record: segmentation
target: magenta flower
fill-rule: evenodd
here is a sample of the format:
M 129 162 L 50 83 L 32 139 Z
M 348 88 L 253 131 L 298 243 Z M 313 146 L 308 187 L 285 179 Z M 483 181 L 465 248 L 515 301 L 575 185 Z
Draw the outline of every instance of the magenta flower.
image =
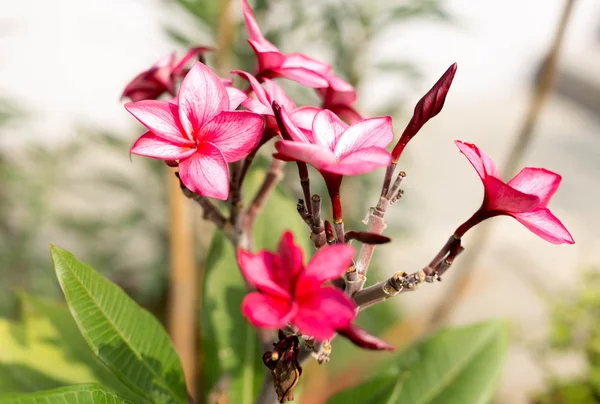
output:
M 378 117 L 366 119 L 349 126 L 329 110 L 322 110 L 316 114 L 312 123 L 312 133 L 300 131 L 282 108 L 282 119 L 293 140 L 283 140 L 276 143 L 276 148 L 278 152 L 276 156 L 285 160 L 306 162 L 322 172 L 341 175 L 359 175 L 390 164 L 391 154 L 384 148 L 394 139 L 390 117 Z
M 332 286 L 323 286 L 323 283 L 340 277 L 352 263 L 353 249 L 346 245 L 335 245 L 322 248 L 314 256 L 307 266 L 303 266 L 303 252 L 294 242 L 292 233 L 285 232 L 280 242 L 277 253 L 264 250 L 256 254 L 243 250 L 238 250 L 238 262 L 245 279 L 258 290 L 247 295 L 242 304 L 242 312 L 254 326 L 273 329 L 281 328 L 289 324 L 295 326 L 302 334 L 312 336 L 319 341 L 331 338 L 337 330 L 348 328 L 355 316 L 355 305 L 350 298 L 340 290 Z
M 248 97 L 240 104 L 245 108 L 256 113 L 265 115 L 267 122 L 267 127 L 278 130 L 277 124 L 272 106 L 273 102 L 277 102 L 281 106 L 287 111 L 289 111 L 289 116 L 294 124 L 305 130 L 311 130 L 313 118 L 322 109 L 312 106 L 296 107 L 295 103 L 292 101 L 282 88 L 273 81 L 267 78 L 263 78 L 264 88 L 253 75 L 243 71 L 235 70 L 231 72 L 237 74 L 248 81 L 251 87 L 255 97 Z
M 173 52 L 169 55 L 160 59 L 149 69 L 139 74 L 127 85 L 122 94 L 122 98 L 128 98 L 134 102 L 149 99 L 158 99 L 163 93 L 168 93 L 172 96 L 175 96 L 175 90 L 176 82 L 187 74 L 186 66 L 190 61 L 196 57 L 201 60 L 204 54 L 212 48 L 202 47 L 197 47 L 189 50 L 179 62 L 175 64 L 175 53 Z
M 327 87 L 328 83 L 324 76 L 331 70 L 330 66 L 299 53 L 282 54 L 274 45 L 264 38 L 256 21 L 252 11 L 246 0 L 242 0 L 243 11 L 246 28 L 250 37 L 248 41 L 257 56 L 258 62 L 258 68 L 257 77 L 264 78 L 284 77 L 298 82 L 306 86 L 314 88 Z
M 555 244 L 569 243 L 573 245 L 574 241 L 567 228 L 546 207 L 559 186 L 562 176 L 545 169 L 527 167 L 523 169 L 513 178 L 506 183 L 501 180 L 499 171 L 490 157 L 478 149 L 475 145 L 455 140 L 456 145 L 473 166 L 479 175 L 484 185 L 484 199 L 481 207 L 470 219 L 459 227 L 455 233 L 456 237 L 461 238 L 467 230 L 482 221 L 493 216 L 504 215 L 512 216 L 531 231 L 545 240 Z
M 229 190 L 229 169 L 227 164 L 244 158 L 257 144 L 262 134 L 264 123 L 262 116 L 248 111 L 229 111 L 233 107 L 238 107 L 231 100 L 223 83 L 210 69 L 198 61 L 183 80 L 178 96 L 178 105 L 165 101 L 148 100 L 125 104 L 125 108 L 148 129 L 132 146 L 131 153 L 168 161 L 178 160 L 180 179 L 186 187 L 197 194 L 224 200 L 228 198 Z

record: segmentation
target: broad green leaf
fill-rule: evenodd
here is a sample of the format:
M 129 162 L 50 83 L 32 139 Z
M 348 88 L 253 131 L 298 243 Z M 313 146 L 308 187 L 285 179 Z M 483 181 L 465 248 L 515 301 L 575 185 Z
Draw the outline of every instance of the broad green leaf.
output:
M 206 392 L 210 391 L 221 378 L 226 375 L 230 377 L 229 394 L 229 402 L 239 404 L 252 404 L 265 374 L 266 369 L 261 360 L 263 352 L 255 330 L 241 314 L 241 303 L 246 294 L 246 288 L 237 264 L 234 247 L 218 232 L 214 238 L 206 263 L 202 311 L 202 333 L 205 362 L 204 370 Z M 274 250 L 285 228 L 292 230 L 296 237 L 296 241 L 304 248 L 306 256 L 311 255 L 307 228 L 297 214 L 294 199 L 286 196 L 278 187 L 268 201 L 261 216 L 256 222 L 254 236 L 256 249 L 268 248 Z M 254 168 L 246 180 L 245 199 L 251 199 L 263 178 L 265 170 Z
M 505 324 L 496 320 L 467 327 L 441 331 L 399 354 L 391 361 L 377 377 L 363 384 L 338 394 L 327 403 L 331 404 L 353 403 L 410 404 L 479 404 L 489 402 L 492 398 L 506 350 L 507 336 Z
M 57 276 L 72 314 L 85 340 L 95 355 L 113 371 L 132 390 L 156 403 L 187 403 L 187 395 L 182 367 L 178 357 L 165 331 L 157 320 L 148 312 L 140 307 L 119 288 L 98 274 L 89 266 L 80 262 L 70 253 L 53 245 L 51 252 Z
M 0 396 L 0 404 L 68 404 L 72 403 L 77 404 L 133 404 L 131 401 L 127 401 L 108 389 L 98 384 L 81 384 L 83 385 L 70 386 L 57 389 L 30 394 L 13 394 Z

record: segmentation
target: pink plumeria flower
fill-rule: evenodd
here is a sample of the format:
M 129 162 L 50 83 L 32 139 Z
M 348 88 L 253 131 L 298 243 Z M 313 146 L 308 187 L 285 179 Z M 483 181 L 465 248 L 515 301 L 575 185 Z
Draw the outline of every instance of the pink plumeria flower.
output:
M 242 304 L 242 313 L 255 326 L 263 328 L 276 329 L 290 324 L 296 327 L 301 334 L 311 336 L 318 340 L 325 340 L 331 338 L 337 330 L 349 327 L 355 316 L 355 305 L 349 297 L 340 290 L 332 286 L 323 286 L 325 282 L 339 278 L 352 263 L 353 249 L 347 245 L 335 245 L 322 248 L 314 256 L 306 267 L 303 263 L 303 252 L 294 242 L 293 233 L 285 232 L 281 240 L 276 253 L 264 250 L 256 254 L 243 250 L 238 251 L 238 262 L 245 279 L 258 290 L 247 295 Z
M 352 85 L 348 83 L 330 71 L 326 76 L 329 84 L 327 88 L 319 88 L 317 91 L 323 100 L 322 107 L 325 109 L 329 109 L 349 124 L 355 123 L 364 119 L 364 117 L 353 108 L 354 103 L 356 102 L 357 96 L 356 92 Z
M 572 236 L 559 219 L 554 216 L 547 207 L 550 200 L 559 187 L 561 176 L 546 169 L 525 167 L 513 178 L 506 183 L 503 182 L 498 169 L 490 157 L 480 150 L 473 144 L 455 140 L 456 145 L 474 167 L 483 182 L 484 188 L 484 199 L 481 207 L 471 218 L 457 229 L 455 236 L 459 238 L 469 229 L 480 222 L 493 216 L 504 215 L 512 216 L 531 231 L 545 240 L 555 244 L 574 243 Z
M 292 122 L 297 126 L 305 130 L 311 130 L 312 122 L 315 116 L 321 109 L 316 107 L 310 106 L 297 107 L 281 87 L 273 81 L 267 78 L 263 78 L 264 88 L 253 75 L 243 71 L 235 70 L 230 73 L 237 74 L 249 82 L 255 97 L 247 97 L 242 104 L 243 107 L 253 112 L 265 115 L 267 122 L 267 127 L 278 131 L 277 124 L 272 106 L 273 102 L 277 102 L 281 106 L 288 112 Z
M 139 74 L 127 85 L 122 94 L 122 98 L 128 98 L 134 102 L 149 99 L 157 99 L 165 93 L 175 96 L 175 92 L 176 82 L 187 74 L 186 65 L 194 58 L 202 59 L 204 53 L 212 49 L 205 47 L 196 47 L 189 50 L 179 62 L 175 64 L 175 52 L 163 57 L 147 70 Z
M 258 62 L 258 70 L 257 77 L 264 78 L 284 77 L 298 82 L 308 87 L 317 88 L 324 88 L 328 86 L 328 82 L 324 76 L 331 70 L 330 66 L 299 53 L 282 54 L 274 45 L 264 38 L 256 21 L 252 11 L 246 0 L 242 0 L 242 4 L 245 24 L 250 38 L 248 41 L 257 56 Z
M 230 111 L 233 104 L 222 81 L 204 64 L 197 62 L 185 77 L 180 88 L 176 104 L 165 101 L 148 100 L 125 104 L 125 108 L 148 129 L 132 146 L 131 153 L 167 161 L 178 161 L 180 179 L 186 187 L 197 194 L 224 200 L 228 198 L 229 190 L 229 169 L 227 164 L 244 158 L 257 144 L 262 134 L 264 123 L 262 116 L 248 111 Z
M 283 140 L 276 143 L 277 157 L 290 161 L 304 161 L 322 172 L 340 175 L 357 175 L 372 171 L 376 168 L 388 166 L 391 161 L 391 155 L 385 148 L 394 139 L 390 117 L 378 117 L 366 119 L 349 126 L 329 110 L 322 110 L 316 114 L 312 123 L 312 130 L 308 136 L 306 131 L 301 131 L 291 120 L 284 109 L 281 110 L 282 120 L 293 140 Z

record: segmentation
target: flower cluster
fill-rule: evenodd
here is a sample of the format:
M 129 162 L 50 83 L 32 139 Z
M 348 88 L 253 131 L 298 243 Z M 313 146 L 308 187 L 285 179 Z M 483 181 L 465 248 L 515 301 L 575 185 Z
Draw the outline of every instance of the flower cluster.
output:
M 272 138 L 276 138 L 274 159 L 297 163 L 304 199 L 298 204 L 298 211 L 311 230 L 311 240 L 318 251 L 307 265 L 290 232 L 283 234 L 277 252 L 263 251 L 252 253 L 239 235 L 232 236 L 238 250 L 239 266 L 251 290 L 242 304 L 242 313 L 257 328 L 282 330 L 281 343 L 273 352 L 290 352 L 296 362 L 297 340 L 288 336 L 303 336 L 312 341 L 326 341 L 339 334 L 367 349 L 389 349 L 393 348 L 352 324 L 358 310 L 423 282 L 439 279 L 462 249 L 460 240 L 468 230 L 485 219 L 499 215 L 512 216 L 537 235 L 552 243 L 574 243 L 572 236 L 547 207 L 561 180 L 559 175 L 541 168 L 526 168 L 505 184 L 498 170 L 490 158 L 473 144 L 456 141 L 456 145 L 472 164 L 484 184 L 484 199 L 480 209 L 454 232 L 449 241 L 426 268 L 413 274 L 396 274 L 387 281 L 367 289 L 363 288 L 374 244 L 390 241 L 380 234 L 385 227 L 384 213 L 401 196 L 400 184 L 405 175 L 402 171 L 393 182 L 395 168 L 406 146 L 427 122 L 441 111 L 456 72 L 456 63 L 451 66 L 417 104 L 412 117 L 391 152 L 387 149 L 394 139 L 391 117 L 364 117 L 356 108 L 357 94 L 353 87 L 334 73 L 329 65 L 299 53 L 283 53 L 264 37 L 246 0 L 242 0 L 244 19 L 250 44 L 257 58 L 257 69 L 252 73 L 233 69 L 230 74 L 248 84 L 244 91 L 234 87 L 232 78 L 219 77 L 203 63 L 202 55 L 210 48 L 193 48 L 177 64 L 172 54 L 136 77 L 126 88 L 123 95 L 133 100 L 124 106 L 147 130 L 132 146 L 131 153 L 162 160 L 178 169 L 182 186 L 193 195 L 229 201 L 233 219 L 239 202 L 239 190 L 245 174 L 258 150 Z M 344 177 L 368 173 L 378 168 L 386 168 L 380 199 L 367 218 L 368 232 L 344 231 L 340 187 Z M 282 78 L 292 80 L 315 90 L 321 99 L 321 106 L 297 106 L 275 80 Z M 314 167 L 322 176 L 327 186 L 332 206 L 333 224 L 321 218 L 319 195 L 311 196 L 307 165 Z M 212 213 L 223 230 L 225 218 L 213 207 Z M 362 242 L 358 256 L 347 242 L 352 240 Z M 231 226 L 243 234 L 240 221 L 231 219 Z M 269 356 L 265 363 L 273 370 L 278 362 Z M 163 93 L 175 98 L 157 100 Z M 212 206 L 203 198 L 205 211 Z M 201 60 L 187 67 L 194 58 Z

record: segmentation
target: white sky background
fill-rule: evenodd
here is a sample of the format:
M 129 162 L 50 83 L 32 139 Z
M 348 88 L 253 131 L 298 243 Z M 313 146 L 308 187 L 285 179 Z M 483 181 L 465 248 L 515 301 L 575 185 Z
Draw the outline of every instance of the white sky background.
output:
M 565 0 L 448 0 L 446 5 L 458 24 L 445 25 L 434 22 L 413 22 L 382 34 L 372 56 L 401 54 L 416 65 L 425 76 L 417 89 L 398 88 L 376 77 L 363 91 L 361 103 L 366 106 L 385 98 L 386 92 L 407 91 L 408 105 L 413 105 L 452 62 L 458 62 L 459 68 L 444 110 L 411 145 L 407 166 L 406 196 L 394 214 L 412 227 L 411 240 L 402 240 L 389 251 L 392 265 L 400 255 L 408 268 L 420 268 L 456 226 L 458 218 L 470 214 L 480 201 L 481 185 L 466 161 L 456 150 L 451 141 L 457 138 L 475 142 L 500 162 L 522 118 L 526 105 L 533 72 L 552 37 Z M 174 48 L 161 29 L 168 19 L 161 0 L 0 0 L 0 97 L 15 98 L 32 116 L 19 129 L 2 135 L 0 146 L 11 147 L 22 140 L 60 142 L 75 134 L 74 125 L 80 123 L 94 123 L 130 134 L 135 123 L 118 100 L 124 85 L 137 73 Z M 512 221 L 501 219 L 489 253 L 483 261 L 480 279 L 469 303 L 462 305 L 457 322 L 467 322 L 495 315 L 512 317 L 529 324 L 544 317 L 543 306 L 519 280 L 505 271 L 505 265 L 543 268 L 542 282 L 555 282 L 554 287 L 575 279 L 574 272 L 584 263 L 599 262 L 598 252 L 600 217 L 597 213 L 598 187 L 589 187 L 600 176 L 600 141 L 598 120 L 555 98 L 546 108 L 539 129 L 537 145 L 527 157 L 527 165 L 544 166 L 563 174 L 565 180 L 551 206 L 554 211 L 570 228 L 578 244 L 572 247 L 555 247 L 540 240 Z M 572 64 L 585 64 L 584 51 L 600 47 L 600 0 L 578 0 L 564 43 L 563 61 Z M 523 391 L 541 385 L 540 376 L 533 371 L 531 360 L 512 352 L 503 383 L 503 400 L 512 404 L 524 402 Z M 428 293 L 415 293 L 408 303 L 416 308 L 428 305 L 444 292 L 445 282 L 438 287 L 426 286 Z M 507 288 L 520 298 L 506 299 Z M 403 120 L 395 122 L 396 131 L 402 130 Z

